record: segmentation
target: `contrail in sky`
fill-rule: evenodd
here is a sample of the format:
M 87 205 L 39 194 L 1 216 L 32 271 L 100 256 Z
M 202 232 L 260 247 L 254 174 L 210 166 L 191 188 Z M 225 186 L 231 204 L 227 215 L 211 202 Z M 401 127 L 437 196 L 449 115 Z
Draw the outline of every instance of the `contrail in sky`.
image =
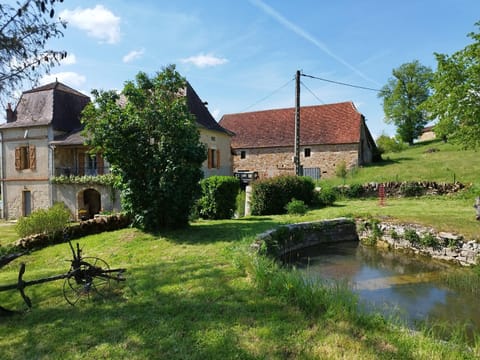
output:
M 379 85 L 376 81 L 370 78 L 363 73 L 345 60 L 338 56 L 334 53 L 323 43 L 317 39 L 312 35 L 287 19 L 270 6 L 266 4 L 261 0 L 249 0 L 253 5 L 260 9 L 268 15 L 288 29 L 292 31 L 301 37 L 308 41 L 314 45 L 322 51 L 334 59 L 354 72 L 361 77 L 366 80 Z

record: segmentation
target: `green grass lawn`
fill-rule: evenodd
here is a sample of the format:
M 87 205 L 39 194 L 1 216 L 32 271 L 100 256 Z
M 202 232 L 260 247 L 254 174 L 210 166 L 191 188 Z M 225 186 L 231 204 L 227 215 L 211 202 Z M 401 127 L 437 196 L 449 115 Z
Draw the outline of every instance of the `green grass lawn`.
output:
M 5 221 L 4 220 L 0 220 L 0 246 L 4 246 L 10 244 L 19 239 L 19 237 L 15 230 L 15 226 L 14 223 Z
M 467 348 L 462 340 L 439 341 L 422 332 L 414 333 L 400 326 L 389 323 L 374 314 L 365 314 L 356 310 L 354 296 L 347 291 L 320 304 L 321 311 L 310 313 L 297 303 L 299 296 L 311 296 L 314 302 L 318 294 L 302 293 L 295 273 L 284 275 L 284 270 L 265 266 L 248 250 L 256 235 L 281 224 L 349 216 L 371 216 L 432 226 L 438 230 L 458 232 L 472 239 L 479 239 L 480 222 L 475 220 L 472 200 L 475 195 L 475 187 L 464 195 L 395 199 L 387 199 L 384 207 L 376 199 L 341 200 L 331 207 L 309 211 L 305 216 L 280 216 L 250 217 L 237 220 L 195 222 L 187 229 L 152 235 L 133 229 L 128 229 L 86 237 L 79 241 L 84 250 L 84 255 L 100 257 L 114 267 L 126 267 L 126 283 L 114 284 L 105 296 L 75 307 L 68 305 L 62 295 L 62 281 L 29 287 L 26 291 L 33 303 L 33 309 L 23 315 L 0 319 L 0 359 L 331 359 L 475 359 L 480 357 L 479 341 Z M 454 172 L 457 181 L 478 184 L 476 177 L 480 166 L 473 152 L 459 152 L 449 144 L 434 142 L 415 146 L 402 153 L 388 155 L 391 159 L 384 163 L 360 169 L 348 178 L 348 182 L 422 180 L 453 181 Z M 67 272 L 69 266 L 70 250 L 65 243 L 33 252 L 9 264 L 0 270 L 0 284 L 16 283 L 20 260 L 26 263 L 25 281 Z M 0 305 L 21 310 L 25 308 L 18 292 L 0 292 Z M 12 225 L 0 226 L 0 244 L 5 245 L 16 239 Z M 275 282 L 277 287 L 260 286 L 258 279 L 263 270 L 263 280 Z M 434 147 L 441 151 L 425 153 L 426 149 Z
M 63 298 L 61 281 L 26 288 L 34 304 L 32 310 L 21 316 L 0 319 L 0 352 L 2 359 L 77 359 L 82 358 L 177 359 L 388 359 L 475 358 L 475 353 L 457 347 L 452 343 L 438 342 L 420 333 L 416 335 L 372 317 L 352 316 L 340 309 L 310 317 L 281 294 L 271 294 L 255 286 L 253 259 L 247 251 L 255 235 L 280 224 L 346 215 L 353 213 L 394 215 L 403 208 L 413 206 L 406 200 L 395 200 L 380 208 L 375 200 L 339 202 L 335 207 L 311 211 L 305 217 L 279 216 L 246 218 L 239 220 L 195 222 L 189 229 L 150 235 L 132 228 L 88 237 L 80 240 L 85 256 L 96 256 L 104 259 L 113 267 L 127 267 L 127 282 L 114 286 L 104 299 L 97 299 L 80 306 L 70 307 Z M 69 249 L 65 243 L 31 253 L 22 259 L 26 264 L 25 280 L 62 273 L 68 269 Z M 0 271 L 0 285 L 17 281 L 18 259 Z M 9 308 L 22 308 L 21 296 L 16 292 L 0 293 L 0 304 Z
M 271 225 L 258 218 L 246 221 L 205 223 L 193 225 L 186 240 L 183 232 L 173 232 L 165 236 L 150 236 L 134 230 L 125 230 L 89 237 L 81 241 L 87 255 L 100 256 L 116 266 L 126 266 L 128 270 L 128 282 L 112 293 L 105 300 L 88 303 L 81 307 L 69 307 L 61 297 L 61 283 L 55 283 L 27 289 L 34 303 L 34 310 L 19 318 L 3 320 L 0 330 L 0 350 L 4 359 L 113 358 L 146 359 L 155 358 L 173 359 L 338 358 L 420 358 L 428 358 L 428 353 L 443 354 L 442 346 L 421 338 L 408 338 L 393 330 L 365 329 L 347 320 L 339 321 L 330 317 L 311 319 L 279 297 L 263 294 L 254 287 L 237 251 L 248 242 L 246 238 L 224 237 L 224 231 L 237 223 L 242 227 L 261 230 Z M 27 258 L 27 276 L 37 277 L 65 271 L 65 264 L 61 259 L 68 256 L 66 245 L 58 245 L 38 252 Z M 1 298 L 4 305 L 13 306 L 21 300 L 17 293 Z M 13 270 L 9 275 L 13 281 L 16 275 Z M 2 282 L 7 282 L 6 275 L 2 274 Z

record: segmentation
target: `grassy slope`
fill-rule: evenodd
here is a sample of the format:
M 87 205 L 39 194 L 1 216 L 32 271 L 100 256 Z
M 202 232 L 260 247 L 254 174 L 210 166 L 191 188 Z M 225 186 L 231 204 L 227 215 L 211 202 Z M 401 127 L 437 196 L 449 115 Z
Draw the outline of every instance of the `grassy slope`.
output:
M 353 173 L 350 173 L 347 179 L 348 182 L 362 183 L 371 182 L 400 181 L 407 181 L 426 180 L 442 182 L 452 182 L 455 180 L 466 184 L 473 183 L 480 183 L 479 177 L 480 169 L 479 153 L 472 150 L 461 150 L 458 146 L 442 142 L 438 140 L 419 143 L 399 153 L 389 153 L 382 156 L 386 161 L 364 167 Z M 341 184 L 341 180 L 337 179 L 333 181 Z M 431 149 L 436 149 L 436 152 L 427 152 Z

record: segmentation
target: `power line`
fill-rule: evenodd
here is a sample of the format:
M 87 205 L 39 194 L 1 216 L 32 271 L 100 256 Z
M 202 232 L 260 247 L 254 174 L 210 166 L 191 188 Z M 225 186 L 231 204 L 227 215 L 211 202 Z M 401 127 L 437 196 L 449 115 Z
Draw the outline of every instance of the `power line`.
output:
M 324 104 L 326 103 L 318 97 L 314 92 L 305 85 L 305 83 L 301 82 L 301 86 L 302 84 L 310 93 L 312 95 L 321 103 Z
M 293 81 L 296 79 L 294 78 L 292 78 L 292 79 L 285 83 L 285 84 L 273 91 L 271 93 L 257 101 L 251 105 L 240 111 L 243 112 L 244 112 L 249 109 L 272 96 L 284 88 L 288 85 Z
M 367 90 L 372 91 L 379 92 L 382 90 L 367 87 L 346 83 L 330 80 L 327 79 L 314 76 L 301 73 L 303 74 L 300 75 L 307 77 L 327 82 L 345 86 Z

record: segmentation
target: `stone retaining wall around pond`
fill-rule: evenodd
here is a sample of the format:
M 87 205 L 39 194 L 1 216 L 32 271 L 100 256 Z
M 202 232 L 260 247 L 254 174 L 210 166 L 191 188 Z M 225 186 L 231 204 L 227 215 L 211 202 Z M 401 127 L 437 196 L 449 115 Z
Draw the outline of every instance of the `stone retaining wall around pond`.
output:
M 285 225 L 267 231 L 257 236 L 256 240 L 253 247 L 261 253 L 279 258 L 293 251 L 324 243 L 332 243 L 350 241 L 358 241 L 359 239 L 356 230 L 356 223 L 352 219 L 342 218 Z
M 466 266 L 477 264 L 480 260 L 480 244 L 473 240 L 469 241 L 464 239 L 462 235 L 444 232 L 437 232 L 433 228 L 410 224 L 402 224 L 390 222 L 381 222 L 377 220 L 355 220 L 344 218 L 326 220 L 285 225 L 267 231 L 258 235 L 252 247 L 262 254 L 273 256 L 280 259 L 289 253 L 316 245 L 328 243 L 338 243 L 348 241 L 361 241 L 366 244 L 378 246 L 384 244 L 393 249 L 400 249 L 436 259 Z
M 360 241 L 373 245 L 378 242 L 383 243 L 394 249 L 402 249 L 433 258 L 466 266 L 476 265 L 480 258 L 480 244 L 473 240 L 467 240 L 461 235 L 445 232 L 437 232 L 433 228 L 412 224 L 404 224 L 389 222 L 380 222 L 376 220 L 357 220 L 357 230 Z

